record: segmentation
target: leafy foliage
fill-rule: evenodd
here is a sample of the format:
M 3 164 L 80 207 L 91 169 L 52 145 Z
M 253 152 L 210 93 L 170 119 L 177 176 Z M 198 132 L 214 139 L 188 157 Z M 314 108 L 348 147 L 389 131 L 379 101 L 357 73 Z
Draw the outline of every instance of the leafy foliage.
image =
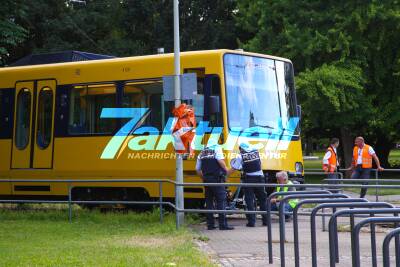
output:
M 303 127 L 305 135 L 318 135 L 318 128 L 321 136 L 326 134 L 326 128 L 336 128 L 336 132 L 340 132 L 343 127 L 347 128 L 352 136 L 359 134 L 366 135 L 370 142 L 377 144 L 378 155 L 383 155 L 386 163 L 388 153 L 394 141 L 399 139 L 399 131 L 400 115 L 398 107 L 400 103 L 399 83 L 400 7 L 399 1 L 376 0 L 366 1 L 317 1 L 271 0 L 263 1 L 239 0 L 238 26 L 248 33 L 243 35 L 242 46 L 249 50 L 278 55 L 291 58 L 297 70 L 299 91 L 306 115 Z
M 152 54 L 160 47 L 164 47 L 166 52 L 173 52 L 173 16 L 172 1 L 154 1 L 150 0 L 136 1 L 104 0 L 105 1 L 85 0 L 86 4 L 78 3 L 73 1 L 37 0 L 24 3 L 24 13 L 18 15 L 19 28 L 15 27 L 7 31 L 5 27 L 0 28 L 0 36 L 9 35 L 13 37 L 7 39 L 8 43 L 14 40 L 10 57 L 6 62 L 12 62 L 21 57 L 28 54 L 68 50 L 76 50 L 120 56 L 126 56 Z M 206 0 L 208 1 L 183 1 L 180 5 L 180 18 L 181 50 L 213 49 L 218 48 L 237 48 L 235 28 L 234 11 L 236 4 L 233 0 L 217 1 Z M 11 4 L 16 5 L 13 0 L 6 0 Z M 10 14 L 10 10 L 3 13 Z M 227 26 L 230 30 L 226 31 Z
M 364 81 L 361 68 L 354 64 L 345 65 L 340 63 L 329 65 L 325 64 L 313 70 L 307 70 L 299 74 L 296 81 L 299 101 L 303 104 L 304 115 L 303 120 L 303 125 L 309 129 L 317 126 L 319 128 L 334 129 L 343 126 L 351 127 L 354 125 L 360 125 L 371 113 L 371 104 L 364 96 L 365 92 Z M 317 103 L 324 103 L 323 105 Z
M 20 25 L 17 20 L 20 17 L 25 15 L 25 6 L 14 1 L 10 0 L 3 0 L 1 5 L 0 14 L 0 63 L 4 62 L 9 55 L 10 49 L 11 49 L 19 45 L 26 39 L 28 31 Z

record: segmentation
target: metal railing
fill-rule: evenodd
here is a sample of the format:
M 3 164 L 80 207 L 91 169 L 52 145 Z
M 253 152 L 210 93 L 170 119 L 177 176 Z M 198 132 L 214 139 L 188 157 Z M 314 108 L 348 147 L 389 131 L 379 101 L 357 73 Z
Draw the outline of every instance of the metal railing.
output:
M 0 179 L 0 183 L 4 182 L 21 183 L 19 182 L 36 183 L 66 183 L 68 186 L 68 200 L 20 200 L 16 199 L 6 200 L 0 200 L 0 203 L 63 203 L 68 204 L 68 217 L 71 222 L 72 218 L 72 204 L 120 204 L 143 205 L 159 205 L 160 211 L 160 222 L 163 222 L 163 209 L 166 205 L 170 207 L 176 212 L 176 225 L 179 229 L 180 223 L 178 214 L 183 213 L 214 213 L 237 214 L 266 214 L 268 222 L 268 248 L 269 262 L 272 263 L 272 233 L 271 214 L 278 214 L 280 218 L 280 223 L 279 227 L 280 231 L 281 266 L 285 266 L 284 247 L 285 235 L 284 237 L 285 228 L 284 217 L 285 213 L 282 208 L 277 212 L 271 212 L 271 198 L 279 195 L 283 196 L 282 203 L 294 198 L 302 199 L 306 199 L 302 204 L 308 201 L 317 203 L 323 199 L 330 204 L 347 204 L 345 203 L 334 203 L 343 201 L 347 202 L 346 196 L 342 194 L 333 194 L 327 190 L 321 190 L 321 188 L 334 189 L 357 188 L 392 188 L 400 189 L 399 181 L 391 179 L 384 179 L 378 180 L 372 179 L 376 184 L 372 185 L 356 184 L 370 180 L 357 180 L 355 184 L 295 184 L 285 185 L 285 187 L 315 189 L 311 191 L 297 191 L 273 193 L 267 199 L 267 211 L 229 210 L 181 209 L 172 203 L 164 201 L 163 184 L 167 183 L 171 184 L 175 187 L 212 186 L 253 187 L 260 187 L 271 188 L 282 187 L 279 184 L 263 183 L 178 183 L 172 180 L 164 179 L 105 179 L 101 180 L 97 179 L 76 180 L 68 179 L 52 180 L 6 179 Z M 119 183 L 117 182 L 136 183 L 159 183 L 159 192 L 158 201 L 85 201 L 73 199 L 72 189 L 76 187 L 81 183 Z M 331 216 L 334 214 L 323 214 L 299 212 L 299 207 L 292 213 L 297 222 L 297 215 L 308 215 L 317 216 Z M 349 201 L 358 202 L 364 200 L 356 199 L 349 199 Z M 387 182 L 396 183 L 391 185 L 381 184 Z M 297 253 L 295 247 L 295 254 Z
M 329 224 L 329 236 L 330 258 L 330 266 L 335 266 L 335 263 L 339 263 L 338 231 L 337 233 L 337 218 L 341 216 L 348 215 L 353 216 L 357 214 L 369 214 L 373 218 L 374 214 L 371 209 L 371 208 L 381 208 L 379 213 L 385 213 L 388 209 L 388 213 L 392 213 L 396 214 L 395 207 L 389 203 L 383 202 L 370 202 L 365 205 L 359 205 L 358 208 L 370 208 L 370 209 L 360 209 L 342 210 L 334 213 L 331 218 Z M 372 263 L 375 267 L 377 263 L 376 256 L 376 247 L 375 226 L 371 224 L 371 247 Z M 354 230 L 354 219 L 351 223 L 350 231 Z M 358 206 L 353 206 L 354 208 Z M 352 245 L 354 243 L 351 241 Z
M 396 179 L 380 179 L 379 177 L 379 173 L 392 172 L 400 172 L 400 169 L 385 169 L 381 171 L 379 171 L 376 169 L 371 169 L 372 172 L 374 172 L 374 179 L 358 179 L 344 178 L 343 172 L 348 171 L 351 169 L 342 169 L 338 172 L 333 173 L 338 174 L 340 178 L 336 180 L 340 180 L 340 182 L 355 181 L 359 183 L 368 182 L 373 182 L 377 185 L 378 185 L 380 181 L 385 180 L 387 181 L 392 180 L 392 182 L 397 183 L 400 181 Z M 326 173 L 321 171 L 320 169 L 315 169 L 311 168 L 304 171 L 305 175 L 317 175 L 315 174 L 322 175 L 326 175 Z M 378 202 L 379 200 L 379 188 L 375 186 L 375 201 Z M 324 181 L 329 181 L 335 180 L 335 179 L 324 179 Z
M 21 179 L 0 179 L 0 183 L 10 182 L 15 183 L 19 183 L 23 182 L 30 183 L 66 183 L 68 188 L 68 193 L 67 200 L 36 200 L 8 199 L 0 200 L 0 203 L 36 203 L 59 204 L 68 204 L 68 219 L 71 223 L 72 219 L 72 204 L 115 204 L 138 205 L 159 205 L 160 211 L 160 222 L 163 222 L 163 205 L 169 206 L 175 209 L 175 205 L 170 202 L 163 201 L 163 183 L 170 183 L 175 184 L 175 182 L 171 180 L 165 179 L 115 179 L 111 180 L 103 179 L 93 179 L 83 180 L 63 179 L 54 180 L 44 179 L 39 180 Z M 72 195 L 72 190 L 76 187 L 71 184 L 88 183 L 110 183 L 115 183 L 143 183 L 141 182 L 158 183 L 159 185 L 159 201 L 124 201 L 120 200 L 112 201 L 76 200 L 73 200 Z
M 285 196 L 280 200 L 279 211 L 279 222 L 280 244 L 280 258 L 283 259 L 285 258 L 285 244 L 284 246 L 285 238 L 285 217 L 284 219 L 285 210 L 284 210 L 286 202 L 287 202 L 293 199 L 305 199 L 336 198 L 341 198 L 345 197 L 349 197 L 343 194 L 302 194 L 300 195 L 289 195 Z M 285 261 L 281 261 L 281 266 L 284 267 L 285 265 Z
M 364 203 L 356 202 L 353 202 L 349 203 L 327 203 L 321 204 L 315 207 L 312 211 L 310 217 L 311 242 L 311 250 L 312 262 L 312 266 L 315 267 L 317 266 L 317 258 L 316 239 L 316 226 L 315 217 L 318 211 L 325 208 L 330 208 L 335 209 L 339 207 L 350 207 L 369 204 L 368 202 Z M 352 215 L 350 218 L 351 225 L 354 224 L 354 218 Z
M 299 249 L 298 224 L 298 211 L 303 205 L 308 204 L 312 204 L 333 203 L 347 203 L 352 202 L 350 203 L 359 202 L 368 202 L 368 200 L 364 199 L 349 198 L 345 194 L 343 198 L 329 199 L 309 199 L 300 201 L 294 209 L 293 212 L 293 222 L 294 244 L 295 266 L 295 267 L 299 267 L 300 265 L 299 257 L 300 257 Z
M 400 232 L 400 228 L 396 228 L 387 234 L 384 239 L 382 248 L 383 260 L 383 267 L 390 267 L 390 261 L 389 248 L 390 242 L 393 237 L 399 238 Z M 399 261 L 400 255 L 398 252 L 395 255 L 396 259 L 396 263 L 400 262 Z M 400 265 L 396 264 L 397 267 Z M 397 248 L 396 251 L 398 251 Z
M 268 239 L 267 237 L 268 243 L 268 247 L 269 263 L 272 264 L 273 262 L 273 258 L 272 237 L 271 216 L 271 199 L 275 197 L 289 195 L 313 194 L 331 194 L 329 191 L 325 190 L 316 190 L 314 191 L 302 191 L 282 192 L 275 192 L 271 194 L 267 197 L 267 201 L 266 205 L 267 209 L 267 231 Z
M 360 267 L 360 244 L 359 239 L 360 231 L 363 226 L 367 224 L 388 223 L 400 223 L 400 217 L 371 217 L 373 218 L 369 218 L 361 220 L 360 222 L 356 224 L 352 232 L 353 241 L 352 252 L 352 261 L 353 267 Z M 396 248 L 396 254 L 400 253 L 399 252 L 399 248 L 397 246 Z M 379 213 L 379 210 L 376 210 L 375 213 Z M 399 262 L 396 262 L 397 267 L 398 266 Z

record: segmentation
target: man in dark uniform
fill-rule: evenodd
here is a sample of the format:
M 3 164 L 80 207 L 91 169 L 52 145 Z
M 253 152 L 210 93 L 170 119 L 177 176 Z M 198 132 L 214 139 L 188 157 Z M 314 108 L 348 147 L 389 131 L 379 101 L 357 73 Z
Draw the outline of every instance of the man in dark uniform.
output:
M 241 143 L 239 147 L 240 154 L 235 160 L 233 168 L 236 169 L 241 169 L 243 174 L 242 181 L 245 183 L 265 183 L 265 179 L 264 174 L 262 170 L 260 157 L 259 153 L 256 149 L 252 149 L 248 143 Z M 256 210 L 257 203 L 256 198 L 260 204 L 260 208 L 262 211 L 266 211 L 266 200 L 267 196 L 264 187 L 244 187 L 245 200 L 247 208 L 247 210 L 252 211 Z M 248 214 L 246 215 L 248 222 L 246 225 L 248 227 L 255 227 L 256 215 L 254 214 Z M 263 226 L 267 225 L 267 218 L 266 214 L 262 214 Z
M 226 175 L 229 175 L 231 171 L 227 169 L 221 147 L 216 144 L 212 145 L 209 145 L 199 154 L 196 165 L 196 170 L 198 174 L 203 180 L 206 183 L 224 183 Z M 210 210 L 214 209 L 214 201 L 216 201 L 216 210 L 226 210 L 226 193 L 225 188 L 222 184 L 221 186 L 205 186 L 206 208 Z M 232 230 L 235 228 L 228 226 L 225 214 L 220 213 L 218 216 L 219 226 L 219 230 Z M 212 230 L 215 229 L 214 214 L 210 213 L 207 213 L 207 222 L 208 230 Z

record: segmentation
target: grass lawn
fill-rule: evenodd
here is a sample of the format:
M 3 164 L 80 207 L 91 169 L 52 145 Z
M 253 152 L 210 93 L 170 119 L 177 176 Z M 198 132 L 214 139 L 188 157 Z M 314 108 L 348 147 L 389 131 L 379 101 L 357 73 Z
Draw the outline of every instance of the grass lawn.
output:
M 108 213 L 104 214 L 97 211 L 75 210 L 73 222 L 69 223 L 67 217 L 67 210 L 63 208 L 59 209 L 13 210 L 1 208 L 0 213 L 0 266 L 153 266 L 214 266 L 206 255 L 198 250 L 193 239 L 201 237 L 184 227 L 178 232 L 175 228 L 174 215 L 165 216 L 164 224 L 160 224 L 157 212 L 144 214 L 126 213 Z
M 305 171 L 312 169 L 322 169 L 322 160 L 324 153 L 323 151 L 318 151 L 313 154 L 313 156 L 317 156 L 320 158 L 316 160 L 304 160 L 304 165 Z M 389 162 L 392 164 L 400 165 L 400 149 L 393 149 L 390 153 L 389 158 Z M 306 183 L 315 184 L 323 183 L 322 179 L 326 177 L 323 175 L 307 175 L 306 178 Z M 400 189 L 378 189 L 378 195 L 395 195 L 400 194 Z M 380 178 L 393 179 L 400 178 L 400 173 L 389 172 L 387 173 L 380 173 L 379 176 Z M 375 195 L 375 189 L 373 188 L 367 191 L 367 194 L 371 195 Z M 345 190 L 354 192 L 359 193 L 360 189 L 348 188 Z M 371 178 L 375 177 L 373 173 L 371 173 Z

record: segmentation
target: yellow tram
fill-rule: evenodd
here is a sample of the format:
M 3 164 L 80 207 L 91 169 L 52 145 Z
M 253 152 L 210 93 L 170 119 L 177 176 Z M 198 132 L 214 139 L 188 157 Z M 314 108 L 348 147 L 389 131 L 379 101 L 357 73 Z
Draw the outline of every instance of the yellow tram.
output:
M 173 54 L 159 54 L 155 55 L 12 67 L 0 68 L 0 179 L 70 179 L 75 180 L 108 179 L 175 179 L 175 161 L 173 143 L 160 144 L 174 103 L 163 100 L 163 77 L 173 74 Z M 271 174 L 279 170 L 286 170 L 296 179 L 302 180 L 303 168 L 299 122 L 300 110 L 296 100 L 292 63 L 287 59 L 241 51 L 223 50 L 181 52 L 181 73 L 195 73 L 197 78 L 197 92 L 193 104 L 197 121 L 207 121 L 209 129 L 220 129 L 218 140 L 222 144 L 230 141 L 233 129 L 263 128 L 265 132 L 260 148 L 264 173 Z M 111 183 L 73 183 L 73 199 L 90 200 L 115 199 L 134 200 L 159 197 L 158 184 L 148 182 L 138 183 Z M 67 184 L 58 183 L 2 182 L 0 186 L 0 198 L 65 198 L 68 194 Z M 101 118 L 103 108 L 146 108 L 151 112 L 135 126 L 135 131 L 126 135 L 124 140 L 111 157 L 102 157 L 109 142 L 129 119 L 125 118 Z M 184 160 L 184 182 L 201 182 L 195 171 L 195 156 Z M 200 200 L 204 198 L 204 187 L 186 187 L 184 191 L 185 199 Z M 174 198 L 174 185 L 164 184 L 163 197 Z M 236 172 L 229 178 L 228 182 L 240 182 L 240 173 Z M 139 130 L 146 125 L 153 129 L 153 133 Z M 231 148 L 223 147 L 228 152 L 237 148 L 236 142 Z M 141 149 L 132 149 L 132 142 Z M 215 133 L 210 130 L 205 138 Z M 147 138 L 152 135 L 151 144 Z M 227 156 L 227 165 L 231 156 Z

